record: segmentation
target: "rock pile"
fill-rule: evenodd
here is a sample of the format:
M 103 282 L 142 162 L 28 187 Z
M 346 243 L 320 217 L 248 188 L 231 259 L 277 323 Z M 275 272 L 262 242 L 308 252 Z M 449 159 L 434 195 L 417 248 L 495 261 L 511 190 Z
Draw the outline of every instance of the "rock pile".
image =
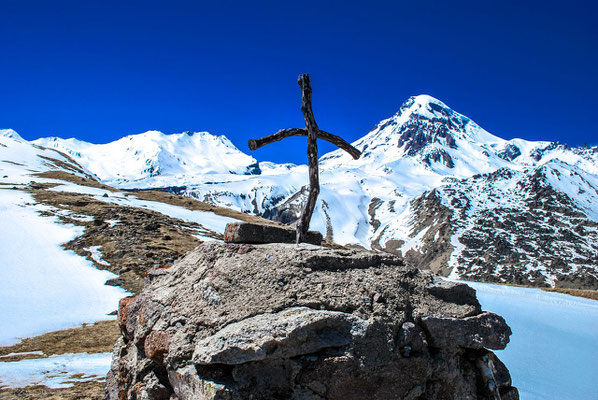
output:
M 437 280 L 430 273 L 403 265 L 401 259 L 388 254 L 354 250 L 336 250 L 310 245 L 275 244 L 255 245 L 210 242 L 202 244 L 169 269 L 154 269 L 148 274 L 142 294 L 121 301 L 118 317 L 123 336 L 115 346 L 112 366 L 107 380 L 106 399 L 301 399 L 306 400 L 339 399 L 518 399 L 517 389 L 511 386 L 509 371 L 489 349 L 503 349 L 508 342 L 511 331 L 500 316 L 481 310 L 473 289 L 463 284 Z

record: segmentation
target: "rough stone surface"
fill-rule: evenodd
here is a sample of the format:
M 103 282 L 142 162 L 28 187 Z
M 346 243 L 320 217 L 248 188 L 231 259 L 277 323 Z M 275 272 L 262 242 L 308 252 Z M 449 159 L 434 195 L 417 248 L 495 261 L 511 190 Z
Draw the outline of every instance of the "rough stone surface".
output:
M 174 396 L 179 399 L 213 399 L 218 400 L 233 399 L 231 391 L 227 389 L 225 385 L 216 383 L 209 380 L 202 379 L 193 365 L 188 365 L 176 370 L 168 370 L 168 377 L 174 392 Z
M 446 301 L 458 304 L 479 304 L 477 300 L 475 289 L 464 283 L 445 280 L 446 279 L 436 278 L 428 287 L 429 292 L 435 296 Z
M 507 369 L 486 347 L 504 348 L 510 331 L 504 320 L 494 314 L 482 312 L 473 292 L 459 283 L 440 283 L 431 273 L 403 265 L 402 259 L 388 254 L 356 250 L 336 250 L 305 244 L 299 246 L 286 244 L 244 245 L 209 242 L 202 245 L 159 275 L 148 275 L 144 292 L 120 307 L 119 318 L 123 336 L 115 346 L 112 366 L 107 381 L 107 399 L 289 399 L 334 400 L 381 399 L 494 399 L 497 392 L 512 399 L 518 398 Z M 448 331 L 439 333 L 439 326 Z
M 144 348 L 146 356 L 158 363 L 162 364 L 165 356 L 168 352 L 169 345 L 170 341 L 170 336 L 167 332 L 161 331 L 152 331 L 146 338 L 144 344 Z
M 296 239 L 296 232 L 293 230 L 275 226 L 242 222 L 234 222 L 226 225 L 224 237 L 226 243 L 232 243 L 264 244 L 268 243 L 295 243 Z M 323 239 L 322 233 L 315 231 L 308 231 L 303 240 L 303 242 L 316 245 L 320 245 Z
M 488 348 L 496 350 L 504 349 L 509 341 L 509 338 L 512 332 L 502 317 L 496 314 L 489 312 L 484 312 L 478 315 L 465 318 L 450 318 L 424 317 L 421 319 L 423 327 L 428 333 L 432 346 L 437 347 L 445 347 L 458 346 L 471 349 Z
M 315 310 L 305 307 L 292 307 L 276 313 L 261 314 L 229 325 L 219 331 L 213 335 L 200 341 L 195 347 L 193 358 L 193 362 L 200 365 L 219 364 L 241 364 L 252 361 L 276 358 L 291 358 L 298 355 L 314 353 L 325 348 L 346 346 L 351 343 L 354 331 L 366 332 L 367 322 L 346 313 L 322 310 Z
M 134 302 L 137 296 L 127 296 L 129 297 L 122 298 L 119 303 L 118 316 L 118 322 L 122 332 L 127 332 L 128 329 L 127 326 L 129 311 L 131 306 Z

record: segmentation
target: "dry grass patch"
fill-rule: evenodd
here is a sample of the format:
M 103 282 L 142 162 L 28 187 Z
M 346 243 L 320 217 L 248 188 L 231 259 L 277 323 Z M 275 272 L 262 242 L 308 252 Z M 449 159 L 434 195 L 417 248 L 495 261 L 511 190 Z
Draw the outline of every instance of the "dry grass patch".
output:
M 241 221 L 261 224 L 266 225 L 288 227 L 285 225 L 276 221 L 269 220 L 223 207 L 215 206 L 190 197 L 187 197 L 157 190 L 141 190 L 137 191 L 130 191 L 137 197 L 144 200 L 156 201 L 186 208 L 190 210 L 208 211 L 221 216 L 228 217 Z
M 541 289 L 550 292 L 556 292 L 570 295 L 594 300 L 598 300 L 598 290 L 571 289 L 565 288 L 543 288 Z
M 0 160 L 2 162 L 18 166 L 22 166 L 24 167 L 25 165 L 21 163 L 16 162 L 8 160 Z
M 23 339 L 20 343 L 10 346 L 0 347 L 0 356 L 4 356 L 11 353 L 18 353 L 42 351 L 45 355 L 26 354 L 0 358 L 0 361 L 5 362 L 19 361 L 24 359 L 43 358 L 52 355 L 57 355 L 71 353 L 100 353 L 111 352 L 114 345 L 120 335 L 120 331 L 116 320 L 106 320 L 97 322 L 93 324 L 85 324 L 79 327 L 63 330 L 51 332 L 35 337 Z
M 107 185 L 105 185 L 90 177 L 84 177 L 78 176 L 68 172 L 60 170 L 54 170 L 38 173 L 32 175 L 43 178 L 61 180 L 84 186 L 85 186 L 103 189 L 114 192 L 117 192 L 118 190 Z
M 5 400 L 35 400 L 39 399 L 52 400 L 100 400 L 104 399 L 105 387 L 105 382 L 89 381 L 87 382 L 74 382 L 72 387 L 60 389 L 51 389 L 45 386 L 39 386 L 39 385 L 16 389 L 0 389 L 0 399 Z
M 57 216 L 62 222 L 85 227 L 82 235 L 63 245 L 63 247 L 89 259 L 99 269 L 106 269 L 120 276 L 113 280 L 108 284 L 118 285 L 133 293 L 138 293 L 142 290 L 145 273 L 154 266 L 169 265 L 196 247 L 201 241 L 197 236 L 208 237 L 223 240 L 223 234 L 208 229 L 197 223 L 177 219 L 149 209 L 116 204 L 99 200 L 85 194 L 45 190 L 54 185 L 33 183 L 25 189 L 40 203 L 62 210 L 68 210 L 70 214 L 59 213 L 49 210 L 42 213 Z M 140 199 L 159 202 L 182 207 L 191 210 L 205 211 L 242 221 L 291 228 L 283 224 L 225 208 L 211 205 L 195 199 L 156 190 L 147 191 L 125 191 Z M 114 192 L 118 191 L 93 179 L 74 175 L 64 171 L 51 171 L 37 174 L 39 177 L 62 180 L 80 185 L 105 189 Z M 88 249 L 94 246 L 100 246 L 102 257 L 109 265 L 100 264 L 92 258 L 92 254 Z M 341 247 L 325 239 L 323 245 L 331 247 Z M 76 217 L 81 215 L 94 217 L 91 222 Z M 115 224 L 106 221 L 120 221 Z
M 79 164 L 78 164 L 73 160 L 69 158 L 72 163 L 68 163 L 51 157 L 41 156 L 43 155 L 38 155 L 41 159 L 45 160 L 45 164 L 52 167 L 69 171 L 76 173 L 82 174 L 88 177 L 92 177 L 84 171 Z

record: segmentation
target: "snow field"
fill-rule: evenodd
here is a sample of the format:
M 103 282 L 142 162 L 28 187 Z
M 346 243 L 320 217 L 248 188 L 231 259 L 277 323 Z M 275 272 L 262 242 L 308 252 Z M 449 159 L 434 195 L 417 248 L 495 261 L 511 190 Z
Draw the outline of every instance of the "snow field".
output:
M 13 362 L 0 362 L 0 388 L 6 387 L 15 388 L 33 385 L 44 385 L 50 388 L 64 388 L 73 386 L 73 382 L 81 382 L 104 379 L 110 367 L 112 353 L 96 353 L 92 354 L 82 353 L 71 353 L 60 355 L 55 355 L 47 358 L 29 359 Z M 83 374 L 83 377 L 73 378 L 74 374 Z
M 0 274 L 2 281 L 0 288 L 0 312 L 3 316 L 0 326 L 0 345 L 8 345 L 18 342 L 20 338 L 35 336 L 46 332 L 64 329 L 111 318 L 107 314 L 117 309 L 119 299 L 127 294 L 123 289 L 105 285 L 106 280 L 117 276 L 113 273 L 96 269 L 91 262 L 73 252 L 64 250 L 60 245 L 71 240 L 82 233 L 82 228 L 60 223 L 57 217 L 43 217 L 36 212 L 48 208 L 37 205 L 29 194 L 14 190 L 0 189 L 0 241 L 4 250 L 0 253 Z
M 598 400 L 598 311 L 598 301 L 575 297 L 563 294 L 547 292 L 540 289 L 525 288 L 474 282 L 464 282 L 477 290 L 477 295 L 483 309 L 494 312 L 504 317 L 513 332 L 507 349 L 495 352 L 510 371 L 514 385 L 519 389 L 522 400 L 542 400 L 547 399 L 570 400 Z

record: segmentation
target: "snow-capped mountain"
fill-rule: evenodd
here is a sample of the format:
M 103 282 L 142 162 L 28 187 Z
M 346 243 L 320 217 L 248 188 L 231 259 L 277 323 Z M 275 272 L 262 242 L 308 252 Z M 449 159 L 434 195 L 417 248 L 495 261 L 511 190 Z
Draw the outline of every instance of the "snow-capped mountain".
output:
M 352 244 L 399 252 L 418 264 L 455 277 L 470 277 L 481 280 L 598 288 L 598 232 L 598 147 L 570 148 L 558 143 L 517 139 L 505 140 L 486 131 L 470 119 L 430 96 L 421 95 L 409 98 L 395 115 L 383 121 L 353 145 L 364 153 L 357 161 L 339 149 L 320 158 L 321 194 L 310 226 L 340 244 Z M 166 135 L 158 132 L 150 132 L 103 145 L 94 145 L 72 139 L 40 139 L 34 143 L 62 150 L 105 182 L 121 188 L 170 188 L 210 203 L 290 223 L 296 220 L 306 196 L 308 168 L 304 165 L 261 163 L 239 151 L 226 138 L 213 136 L 208 133 Z
M 141 134 L 128 136 L 107 144 L 93 144 L 74 139 L 62 139 L 55 137 L 39 139 L 33 143 L 46 147 L 60 150 L 87 167 L 100 179 L 105 183 L 122 187 L 149 187 L 178 185 L 179 179 L 192 180 L 200 176 L 219 174 L 248 174 L 259 173 L 259 166 L 254 158 L 241 152 L 225 136 L 215 136 L 205 132 L 191 132 L 169 135 L 156 131 L 149 131 Z
M 24 139 L 15 131 L 11 129 L 0 129 L 0 137 L 9 138 L 18 141 L 24 141 Z
M 466 177 L 479 173 L 491 172 L 503 167 L 518 169 L 542 164 L 557 158 L 572 164 L 581 164 L 583 168 L 598 172 L 598 154 L 594 151 L 572 150 L 561 144 L 549 142 L 535 142 L 519 139 L 505 140 L 493 135 L 486 131 L 469 118 L 454 111 L 442 102 L 427 95 L 420 95 L 407 100 L 396 114 L 390 118 L 382 121 L 365 136 L 353 144 L 364 152 L 358 163 L 362 166 L 386 167 L 398 162 L 422 163 L 439 176 Z M 346 164 L 348 157 L 341 151 L 336 151 L 322 157 L 323 163 L 328 166 Z

